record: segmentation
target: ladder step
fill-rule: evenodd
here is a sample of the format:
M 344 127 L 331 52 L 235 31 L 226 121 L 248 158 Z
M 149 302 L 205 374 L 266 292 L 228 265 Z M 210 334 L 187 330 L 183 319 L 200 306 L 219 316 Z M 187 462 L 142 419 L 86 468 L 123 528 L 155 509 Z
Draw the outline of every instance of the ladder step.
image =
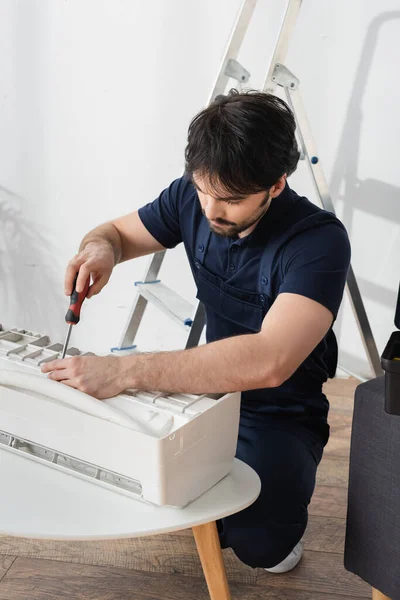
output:
M 135 285 L 138 289 L 140 295 L 148 301 L 156 306 L 171 318 L 180 324 L 186 331 L 192 324 L 192 319 L 194 312 L 194 306 L 183 298 L 178 294 L 160 281 L 146 283 L 144 282 L 136 282 Z

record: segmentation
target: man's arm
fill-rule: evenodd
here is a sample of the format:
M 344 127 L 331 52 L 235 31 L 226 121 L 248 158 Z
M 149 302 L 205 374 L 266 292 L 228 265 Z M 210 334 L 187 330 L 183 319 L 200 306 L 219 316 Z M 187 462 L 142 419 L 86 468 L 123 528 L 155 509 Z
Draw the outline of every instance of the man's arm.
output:
M 115 265 L 130 259 L 150 254 L 165 249 L 151 234 L 143 224 L 137 211 L 103 224 L 90 231 L 83 239 L 80 245 L 79 251 L 68 264 L 65 276 L 65 293 L 69 296 L 72 292 L 72 286 L 76 273 L 79 272 L 76 287 L 78 292 L 83 290 L 87 278 L 91 275 L 93 283 L 89 289 L 88 298 L 98 293 L 108 281 Z
M 51 372 L 50 377 L 98 398 L 107 398 L 129 388 L 167 392 L 204 393 L 241 391 L 267 387 L 277 387 L 290 377 L 328 332 L 333 320 L 333 315 L 327 308 L 313 300 L 296 294 L 286 293 L 279 295 L 264 319 L 262 329 L 259 333 L 232 337 L 188 350 L 144 354 L 122 357 L 75 357 L 65 360 L 57 360 L 42 366 L 43 372 Z
M 138 210 L 124 216 L 103 224 L 90 231 L 83 239 L 80 245 L 79 252 L 83 251 L 88 244 L 93 242 L 98 243 L 108 243 L 113 250 L 116 264 L 165 249 L 149 232 L 143 224 L 138 214 Z
M 123 375 L 125 387 L 152 390 L 196 393 L 241 391 L 267 387 L 277 387 L 289 378 L 325 336 L 331 326 L 333 319 L 332 313 L 322 305 L 303 296 L 286 293 L 278 296 L 265 318 L 260 333 L 233 337 L 188 350 L 173 352 L 167 352 L 124 357 Z
M 79 272 L 76 288 L 78 292 L 82 291 L 89 274 L 94 281 L 89 290 L 88 297 L 98 294 L 107 282 L 115 265 L 121 262 L 173 247 L 182 241 L 180 226 L 178 205 L 188 183 L 181 178 L 175 181 L 166 189 L 160 195 L 156 200 L 129 214 L 101 225 L 89 232 L 81 242 L 79 252 L 70 262 L 67 268 L 65 279 L 65 292 L 68 296 L 72 291 L 72 286 L 76 273 Z

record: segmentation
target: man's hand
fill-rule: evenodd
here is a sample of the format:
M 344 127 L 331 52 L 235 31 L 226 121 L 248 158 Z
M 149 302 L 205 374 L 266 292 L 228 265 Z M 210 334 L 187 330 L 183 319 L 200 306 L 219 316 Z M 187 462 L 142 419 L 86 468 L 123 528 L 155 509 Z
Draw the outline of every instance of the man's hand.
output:
M 89 298 L 99 293 L 107 283 L 110 277 L 115 264 L 115 256 L 112 246 L 106 241 L 94 242 L 87 243 L 84 249 L 80 252 L 70 261 L 66 270 L 65 279 L 65 293 L 69 296 L 72 292 L 73 282 L 77 272 L 79 273 L 76 285 L 76 290 L 80 293 L 83 289 L 87 278 L 91 275 L 93 282 L 86 297 Z
M 109 280 L 114 266 L 127 260 L 157 252 L 166 249 L 147 231 L 138 214 L 138 210 L 134 212 L 109 222 L 100 225 L 86 235 L 81 243 L 79 252 L 70 261 L 66 270 L 64 287 L 66 295 L 71 295 L 75 275 L 80 272 L 76 283 L 76 289 L 79 294 L 84 288 L 85 283 L 90 275 L 93 282 L 86 297 L 90 298 L 100 292 Z
M 120 357 L 108 356 L 104 357 L 88 356 L 77 357 L 56 360 L 43 364 L 41 368 L 43 373 L 49 373 L 48 377 L 53 380 L 58 381 L 92 396 L 99 399 L 103 399 L 118 395 L 128 387 L 124 382 L 125 374 L 124 364 Z

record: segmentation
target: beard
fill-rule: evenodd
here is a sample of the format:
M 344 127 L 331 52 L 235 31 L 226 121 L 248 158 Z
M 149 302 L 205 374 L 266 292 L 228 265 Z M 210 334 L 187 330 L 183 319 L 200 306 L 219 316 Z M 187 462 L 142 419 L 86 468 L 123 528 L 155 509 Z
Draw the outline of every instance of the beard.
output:
M 256 213 L 249 219 L 240 223 L 235 223 L 223 220 L 224 219 L 217 219 L 213 222 L 207 219 L 211 231 L 219 236 L 227 238 L 235 238 L 240 234 L 259 222 L 268 210 L 270 205 L 270 198 L 268 193 L 261 203 Z M 203 210 L 203 214 L 205 217 L 205 211 Z

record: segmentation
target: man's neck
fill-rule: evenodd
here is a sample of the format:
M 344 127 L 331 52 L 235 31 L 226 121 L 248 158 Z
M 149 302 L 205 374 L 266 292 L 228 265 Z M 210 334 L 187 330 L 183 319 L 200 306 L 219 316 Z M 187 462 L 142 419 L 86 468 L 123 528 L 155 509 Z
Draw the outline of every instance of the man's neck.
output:
M 265 216 L 269 209 L 272 201 L 272 197 L 270 197 L 264 211 L 260 216 L 249 228 L 238 234 L 238 238 L 243 238 L 251 234 L 257 226 L 263 217 Z

